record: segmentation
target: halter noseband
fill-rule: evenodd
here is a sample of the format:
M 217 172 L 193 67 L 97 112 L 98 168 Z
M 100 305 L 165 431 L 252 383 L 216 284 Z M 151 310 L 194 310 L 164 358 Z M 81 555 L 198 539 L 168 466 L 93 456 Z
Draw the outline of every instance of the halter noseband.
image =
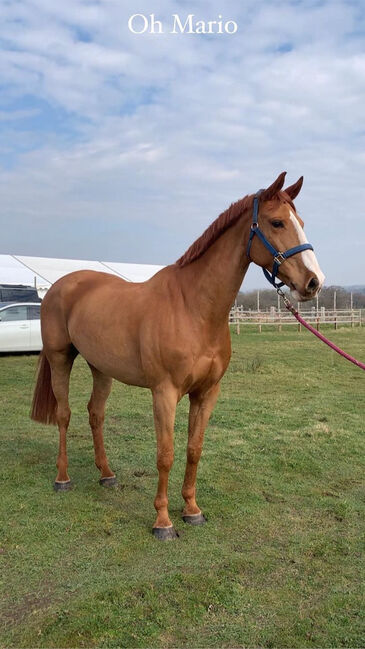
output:
M 259 202 L 260 194 L 265 190 L 261 189 L 254 195 L 253 210 L 253 216 L 250 234 L 247 247 L 247 255 L 250 260 L 250 250 L 255 233 L 273 256 L 273 265 L 271 274 L 266 268 L 263 268 L 263 272 L 266 278 L 275 288 L 279 288 L 284 285 L 284 282 L 275 283 L 279 267 L 286 259 L 296 254 L 305 250 L 313 250 L 313 246 L 308 243 L 301 244 L 282 252 L 277 251 L 271 243 L 267 239 L 258 224 L 258 216 Z

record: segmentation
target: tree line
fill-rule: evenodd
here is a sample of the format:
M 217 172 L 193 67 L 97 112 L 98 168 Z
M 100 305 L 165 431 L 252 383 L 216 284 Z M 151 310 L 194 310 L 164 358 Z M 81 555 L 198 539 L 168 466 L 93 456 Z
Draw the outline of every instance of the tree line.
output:
M 318 306 L 332 310 L 334 307 L 334 297 L 336 293 L 336 307 L 338 310 L 351 308 L 351 291 L 342 287 L 336 286 L 329 286 L 322 289 L 318 298 Z M 257 310 L 258 298 L 258 290 L 247 292 L 239 292 L 237 296 L 237 305 L 242 306 L 244 310 Z M 263 289 L 259 291 L 259 304 L 262 311 L 270 310 L 270 307 L 277 307 L 278 301 L 276 292 L 272 289 Z M 352 291 L 352 305 L 354 309 L 365 309 L 365 287 L 360 289 Z M 306 310 L 317 305 L 316 299 L 304 303 L 303 306 Z

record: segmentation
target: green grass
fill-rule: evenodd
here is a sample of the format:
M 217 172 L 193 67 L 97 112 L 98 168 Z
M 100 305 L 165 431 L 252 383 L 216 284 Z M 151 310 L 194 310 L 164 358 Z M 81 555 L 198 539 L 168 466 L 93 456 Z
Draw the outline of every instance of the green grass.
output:
M 36 360 L 34 356 L 1 357 L 1 436 L 0 645 L 10 647 L 363 647 L 365 643 L 362 542 L 364 527 L 364 448 L 365 374 L 307 334 L 294 331 L 258 333 L 249 329 L 239 336 L 233 334 L 233 358 L 222 387 L 222 393 L 208 428 L 198 476 L 198 501 L 209 520 L 201 529 L 184 525 L 180 518 L 182 502 L 180 494 L 184 469 L 188 403 L 185 398 L 179 406 L 176 427 L 176 457 L 170 480 L 170 515 L 181 535 L 176 542 L 159 543 L 150 534 L 154 518 L 153 500 L 156 487 L 155 446 L 150 393 L 115 383 L 107 410 L 105 441 L 108 455 L 121 483 L 117 489 L 107 490 L 99 487 L 86 411 L 91 382 L 87 365 L 78 358 L 72 375 L 71 394 L 72 417 L 69 434 L 70 475 L 76 485 L 71 493 L 53 493 L 57 447 L 57 429 L 38 425 L 28 419 Z M 359 359 L 365 359 L 365 329 L 330 331 L 333 340 Z

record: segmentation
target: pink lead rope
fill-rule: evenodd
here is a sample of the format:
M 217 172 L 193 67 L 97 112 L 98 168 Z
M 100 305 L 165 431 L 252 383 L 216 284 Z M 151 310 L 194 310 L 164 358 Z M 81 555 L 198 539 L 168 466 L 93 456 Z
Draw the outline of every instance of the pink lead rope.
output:
M 286 307 L 294 316 L 298 321 L 300 323 L 332 349 L 345 358 L 354 364 L 361 369 L 365 370 L 365 364 L 357 360 L 353 357 L 345 352 L 329 340 L 313 327 L 302 318 L 295 308 L 291 303 L 283 292 L 280 289 L 276 292 L 282 297 Z

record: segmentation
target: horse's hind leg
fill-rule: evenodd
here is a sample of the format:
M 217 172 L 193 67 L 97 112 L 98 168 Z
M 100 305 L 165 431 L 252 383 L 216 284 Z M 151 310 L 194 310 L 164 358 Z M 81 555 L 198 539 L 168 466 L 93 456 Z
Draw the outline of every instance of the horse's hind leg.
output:
M 90 426 L 92 431 L 95 455 L 95 464 L 101 473 L 101 477 L 99 481 L 103 486 L 114 486 L 117 482 L 114 472 L 110 469 L 106 455 L 104 446 L 103 433 L 103 429 L 106 401 L 110 393 L 112 382 L 112 378 L 108 377 L 100 372 L 93 366 L 89 364 L 93 377 L 93 389 L 90 400 L 88 404 Z
M 48 352 L 47 357 L 50 364 L 52 388 L 57 402 L 56 414 L 56 418 L 59 431 L 59 449 L 57 463 L 58 473 L 54 484 L 55 490 L 68 490 L 71 486 L 71 482 L 68 473 L 68 462 L 66 444 L 66 436 L 71 414 L 68 398 L 69 390 L 69 382 L 70 374 L 75 357 L 77 353 L 73 346 L 61 352 Z

